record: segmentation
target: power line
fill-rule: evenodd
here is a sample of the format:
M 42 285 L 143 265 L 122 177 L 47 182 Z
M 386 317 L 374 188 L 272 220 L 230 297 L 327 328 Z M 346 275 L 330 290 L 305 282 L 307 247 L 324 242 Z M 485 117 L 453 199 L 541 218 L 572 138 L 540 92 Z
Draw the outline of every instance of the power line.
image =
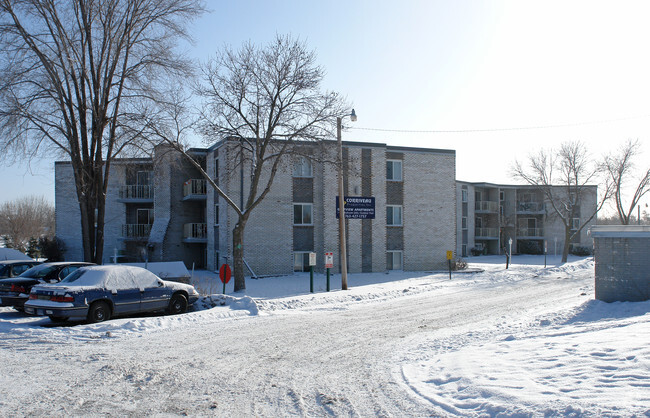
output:
M 440 130 L 414 130 L 394 129 L 372 128 L 350 126 L 346 127 L 351 130 L 404 133 L 465 133 L 488 132 L 518 131 L 521 130 L 536 130 L 557 128 L 581 126 L 602 124 L 629 120 L 646 118 L 650 117 L 650 115 L 644 115 L 640 116 L 636 116 L 605 120 L 598 121 L 580 122 L 561 124 L 545 125 L 521 127 L 497 128 L 475 129 Z

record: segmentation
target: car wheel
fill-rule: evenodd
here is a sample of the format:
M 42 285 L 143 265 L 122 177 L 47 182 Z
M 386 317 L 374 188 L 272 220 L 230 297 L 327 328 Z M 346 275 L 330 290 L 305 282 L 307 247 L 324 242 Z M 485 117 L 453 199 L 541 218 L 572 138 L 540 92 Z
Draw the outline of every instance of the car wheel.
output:
M 67 317 L 49 316 L 49 318 L 52 322 L 57 323 L 62 323 L 68 320 L 68 318 Z
M 87 320 L 91 323 L 103 322 L 109 319 L 111 314 L 110 309 L 107 303 L 102 301 L 98 301 L 93 303 L 90 308 L 88 314 Z
M 183 294 L 177 293 L 172 296 L 168 310 L 168 313 L 172 314 L 176 314 L 183 313 L 187 311 L 188 303 L 186 298 Z

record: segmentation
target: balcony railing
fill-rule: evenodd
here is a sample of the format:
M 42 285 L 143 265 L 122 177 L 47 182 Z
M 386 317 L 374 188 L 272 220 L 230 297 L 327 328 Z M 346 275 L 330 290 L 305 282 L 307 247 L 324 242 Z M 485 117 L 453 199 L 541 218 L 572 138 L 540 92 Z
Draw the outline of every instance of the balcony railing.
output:
M 154 197 L 154 189 L 152 185 L 125 185 L 120 187 L 119 191 L 119 195 L 120 199 L 131 199 L 152 200 Z
M 499 202 L 493 201 L 476 201 L 475 204 L 475 211 L 486 212 L 498 212 L 499 208 Z
M 185 182 L 183 188 L 184 197 L 195 196 L 205 196 L 207 192 L 206 181 L 205 179 L 190 179 Z
M 544 212 L 545 211 L 545 207 L 544 203 L 536 202 L 517 202 L 517 212 L 534 213 Z
M 207 239 L 207 223 L 188 223 L 184 224 L 183 235 L 184 239 L 193 240 L 203 240 Z
M 148 238 L 151 230 L 151 224 L 122 224 L 122 238 L 129 239 L 139 239 Z
M 475 237 L 489 237 L 491 238 L 498 237 L 498 229 L 496 228 L 475 228 Z
M 542 228 L 519 228 L 517 231 L 517 236 L 520 237 L 544 237 L 544 229 Z

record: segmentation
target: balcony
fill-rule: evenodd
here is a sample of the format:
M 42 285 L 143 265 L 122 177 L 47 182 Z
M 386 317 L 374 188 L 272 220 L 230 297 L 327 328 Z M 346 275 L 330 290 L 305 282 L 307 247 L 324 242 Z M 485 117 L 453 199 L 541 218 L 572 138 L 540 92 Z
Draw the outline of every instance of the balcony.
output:
M 499 233 L 498 228 L 475 228 L 475 238 L 478 239 L 498 239 L 499 235 Z
M 544 236 L 544 229 L 542 228 L 519 228 L 517 231 L 517 237 L 520 238 L 543 238 Z
M 123 202 L 142 203 L 152 203 L 154 198 L 154 189 L 153 185 L 124 185 L 119 187 L 119 201 Z
M 183 186 L 183 200 L 206 200 L 207 190 L 206 183 L 206 179 L 190 179 L 185 182 Z
M 190 243 L 203 243 L 207 242 L 207 223 L 188 223 L 184 224 L 183 231 L 183 242 Z
M 151 230 L 152 224 L 122 224 L 122 233 L 121 238 L 127 240 L 141 240 L 148 239 Z
M 541 214 L 545 213 L 545 204 L 538 202 L 517 202 L 517 213 L 522 214 Z
M 499 202 L 493 201 L 476 201 L 475 204 L 475 211 L 478 212 L 482 212 L 497 213 L 499 210 Z

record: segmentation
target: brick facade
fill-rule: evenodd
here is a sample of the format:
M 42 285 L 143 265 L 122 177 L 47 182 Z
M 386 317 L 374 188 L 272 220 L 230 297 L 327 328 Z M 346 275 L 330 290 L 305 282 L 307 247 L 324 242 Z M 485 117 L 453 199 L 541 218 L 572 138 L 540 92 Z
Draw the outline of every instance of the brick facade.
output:
M 350 219 L 346 220 L 349 272 L 386 271 L 388 256 L 402 257 L 397 267 L 407 270 L 426 270 L 444 268 L 446 251 L 455 247 L 455 152 L 451 150 L 392 147 L 384 144 L 344 142 L 345 196 L 375 197 L 375 220 Z M 107 200 L 107 236 L 104 262 L 110 262 L 115 252 L 129 261 L 140 261 L 143 256 L 152 261 L 182 260 L 189 267 L 216 269 L 223 263 L 232 261 L 232 231 L 237 221 L 235 213 L 209 184 L 198 194 L 187 195 L 188 183 L 202 181 L 200 174 L 179 154 L 162 147 L 157 149 L 155 160 L 119 160 L 114 162 Z M 304 252 L 316 252 L 318 264 L 317 270 L 322 271 L 325 251 L 335 253 L 335 271 L 339 271 L 338 223 L 335 204 L 338 193 L 337 144 L 333 141 L 320 144 L 305 144 L 299 155 L 287 155 L 281 163 L 269 194 L 252 212 L 245 229 L 245 260 L 257 275 L 291 273 L 300 262 Z M 245 160 L 241 165 L 238 143 L 223 140 L 206 149 L 192 150 L 210 176 L 215 176 L 218 163 L 218 184 L 238 206 L 248 197 L 251 167 Z M 80 259 L 82 255 L 78 208 L 69 163 L 57 163 L 56 184 L 57 233 L 67 245 L 66 259 Z M 135 187 L 130 170 L 151 170 L 152 194 L 148 200 L 124 198 L 124 188 Z M 125 226 L 131 222 L 138 222 L 137 211 L 151 208 L 150 235 L 136 238 L 124 235 L 124 231 L 140 230 L 143 225 Z M 387 180 L 387 160 L 401 159 L 401 180 Z M 306 155 L 311 162 L 311 175 L 294 175 L 294 162 Z M 387 205 L 401 207 L 402 224 L 394 226 L 387 225 Z M 311 221 L 294 223 L 295 204 L 305 205 L 304 210 L 311 210 Z M 188 237 L 188 225 L 193 227 L 193 235 Z M 387 251 L 398 251 L 391 256 Z M 262 179 L 261 188 L 267 179 Z
M 625 301 L 633 302 L 650 300 L 650 259 L 647 254 L 650 247 L 650 226 L 597 225 L 590 230 L 594 240 L 595 278 L 595 298 L 606 302 Z

